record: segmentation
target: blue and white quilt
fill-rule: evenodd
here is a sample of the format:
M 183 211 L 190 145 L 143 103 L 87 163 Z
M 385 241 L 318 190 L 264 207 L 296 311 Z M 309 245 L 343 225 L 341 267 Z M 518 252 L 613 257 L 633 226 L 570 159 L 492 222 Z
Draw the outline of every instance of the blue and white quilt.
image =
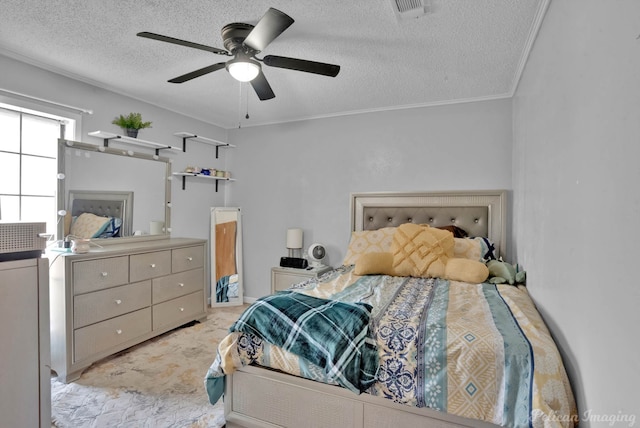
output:
M 358 276 L 353 273 L 353 266 L 344 266 L 319 278 L 296 285 L 285 294 L 307 296 L 319 302 L 337 301 L 369 310 L 367 335 L 375 341 L 373 348 L 377 354 L 375 369 L 367 368 L 366 377 L 375 371 L 375 383 L 366 378 L 361 385 L 367 388 L 349 388 L 356 392 L 362 391 L 411 406 L 431 408 L 460 416 L 512 427 L 571 426 L 578 420 L 576 406 L 558 350 L 525 288 L 501 284 L 473 284 L 430 278 L 397 277 L 380 275 Z M 295 322 L 282 332 L 280 342 L 269 337 L 274 334 L 236 328 L 219 344 L 217 356 L 204 379 L 210 400 L 214 404 L 223 393 L 224 377 L 243 365 L 256 364 L 317 381 L 349 387 L 333 367 L 305 356 L 287 344 L 282 346 L 282 338 L 289 338 L 297 328 Z M 299 313 L 295 318 L 304 319 L 306 315 Z M 252 305 L 247 311 L 253 312 L 258 309 Z

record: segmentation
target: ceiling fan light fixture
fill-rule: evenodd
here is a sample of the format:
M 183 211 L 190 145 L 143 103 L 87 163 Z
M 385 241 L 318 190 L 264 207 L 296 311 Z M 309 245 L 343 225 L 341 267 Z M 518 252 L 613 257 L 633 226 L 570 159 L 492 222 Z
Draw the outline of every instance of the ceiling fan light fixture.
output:
M 256 61 L 250 58 L 240 56 L 227 62 L 226 67 L 232 77 L 241 82 L 248 82 L 257 77 L 260 71 L 260 64 Z

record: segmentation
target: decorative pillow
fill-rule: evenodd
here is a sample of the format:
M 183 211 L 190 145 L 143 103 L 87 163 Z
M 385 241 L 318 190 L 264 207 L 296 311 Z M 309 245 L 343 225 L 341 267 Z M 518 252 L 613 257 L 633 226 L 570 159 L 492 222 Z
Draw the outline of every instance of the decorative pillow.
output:
M 76 217 L 72 217 L 71 212 L 66 212 L 64 219 L 63 228 L 64 226 L 64 236 L 66 236 L 70 234 L 70 232 L 71 226 Z
M 495 246 L 488 238 L 482 237 L 476 237 L 474 238 L 454 238 L 454 253 L 453 257 L 469 259 L 477 261 L 486 262 L 486 261 L 496 259 L 497 257 Z
M 397 276 L 430 277 L 444 277 L 446 262 L 453 256 L 454 240 L 453 236 L 449 231 L 408 223 L 399 226 L 394 234 L 391 249 L 393 256 L 393 268 Z
M 392 240 L 396 227 L 388 227 L 375 230 L 359 231 L 352 232 L 350 242 L 342 265 L 350 265 L 355 264 L 361 255 L 372 252 L 389 252 L 391 247 Z
M 477 284 L 478 283 L 482 283 L 486 281 L 489 275 L 489 269 L 484 263 L 474 260 L 462 258 L 450 258 L 446 264 L 444 277 L 451 280 Z
M 393 263 L 393 255 L 389 252 L 369 252 L 361 255 L 356 262 L 354 272 L 357 275 L 370 275 L 374 274 L 391 275 L 391 276 L 395 275 L 392 265 Z
M 110 217 L 107 225 L 103 232 L 97 237 L 102 238 L 106 238 L 119 237 L 122 224 L 122 219 L 115 217 Z
M 99 236 L 109 224 L 109 217 L 102 217 L 89 213 L 81 213 L 71 226 L 70 235 L 79 238 L 94 238 Z

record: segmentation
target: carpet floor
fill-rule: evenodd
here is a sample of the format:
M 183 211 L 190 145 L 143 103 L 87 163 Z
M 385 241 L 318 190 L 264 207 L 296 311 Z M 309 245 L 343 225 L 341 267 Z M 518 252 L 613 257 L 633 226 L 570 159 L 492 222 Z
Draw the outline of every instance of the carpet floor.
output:
M 89 427 L 93 428 L 112 427 L 222 427 L 225 423 L 222 399 L 215 406 L 210 404 L 204 386 L 204 377 L 216 354 L 217 344 L 227 333 L 229 327 L 246 307 L 239 306 L 210 309 L 206 321 L 174 330 L 97 362 L 86 370 L 77 381 L 65 384 L 52 377 L 51 383 L 52 397 L 52 427 L 65 428 Z

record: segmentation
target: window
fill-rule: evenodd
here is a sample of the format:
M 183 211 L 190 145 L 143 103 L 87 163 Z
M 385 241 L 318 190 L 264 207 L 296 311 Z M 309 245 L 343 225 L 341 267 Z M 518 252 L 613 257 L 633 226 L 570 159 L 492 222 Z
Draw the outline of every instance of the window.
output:
M 56 211 L 57 170 L 57 140 L 62 136 L 67 138 L 73 134 L 76 120 L 3 104 L 0 105 L 0 221 L 34 221 L 47 223 L 46 232 L 55 235 L 58 218 Z

